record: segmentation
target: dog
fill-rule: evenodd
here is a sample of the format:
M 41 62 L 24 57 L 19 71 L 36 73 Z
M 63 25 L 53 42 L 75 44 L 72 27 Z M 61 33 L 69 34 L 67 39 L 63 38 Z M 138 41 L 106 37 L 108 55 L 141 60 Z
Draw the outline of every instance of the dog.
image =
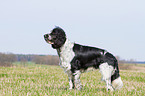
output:
M 107 92 L 109 90 L 113 91 L 119 89 L 123 86 L 123 82 L 122 81 L 119 73 L 118 62 L 116 58 L 110 53 L 103 49 L 98 48 L 94 47 L 86 46 L 71 42 L 66 36 L 66 35 L 63 29 L 59 27 L 55 27 L 51 32 L 50 34 L 45 34 L 44 37 L 45 41 L 53 46 L 51 47 L 55 49 L 56 49 L 59 57 L 60 62 L 59 64 L 64 70 L 68 75 L 69 81 L 69 89 L 73 89 L 75 88 L 79 90 L 83 89 L 82 88 L 80 77 L 81 73 L 88 71 L 86 70 L 96 69 L 100 69 L 100 73 L 102 74 L 102 80 L 106 82 L 106 88 Z

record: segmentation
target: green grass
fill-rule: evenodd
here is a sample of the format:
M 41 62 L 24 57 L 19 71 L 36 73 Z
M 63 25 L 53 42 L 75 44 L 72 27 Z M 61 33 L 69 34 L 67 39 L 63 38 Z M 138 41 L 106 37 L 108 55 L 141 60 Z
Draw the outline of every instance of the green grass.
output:
M 25 67 L 20 66 L 8 67 L 0 67 L 0 96 L 143 96 L 145 93 L 145 71 L 130 71 L 128 70 L 120 71 L 120 74 L 122 78 L 124 85 L 122 89 L 118 91 L 111 92 L 107 92 L 105 86 L 105 82 L 101 82 L 101 75 L 98 70 L 82 74 L 81 77 L 83 88 L 81 91 L 75 90 L 69 90 L 69 84 L 67 76 L 62 69 L 58 66 L 34 65 L 36 64 L 26 64 Z

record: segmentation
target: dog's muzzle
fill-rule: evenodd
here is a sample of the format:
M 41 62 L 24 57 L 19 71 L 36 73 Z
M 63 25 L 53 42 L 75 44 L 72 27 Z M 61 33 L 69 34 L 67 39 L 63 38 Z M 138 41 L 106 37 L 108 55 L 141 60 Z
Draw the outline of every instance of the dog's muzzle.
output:
M 55 44 L 52 42 L 52 38 L 51 35 L 47 34 L 45 34 L 44 37 L 45 41 L 50 44 Z

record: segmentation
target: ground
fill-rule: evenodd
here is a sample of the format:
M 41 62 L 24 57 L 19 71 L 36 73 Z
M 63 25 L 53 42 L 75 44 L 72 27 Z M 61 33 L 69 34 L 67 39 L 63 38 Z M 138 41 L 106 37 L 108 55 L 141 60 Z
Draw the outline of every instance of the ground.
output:
M 67 76 L 62 69 L 58 66 L 37 65 L 35 64 L 26 64 L 24 68 L 24 66 L 2 67 L 0 67 L 0 96 L 133 96 L 143 96 L 145 93 L 145 70 L 120 70 L 120 74 L 124 84 L 123 88 L 120 90 L 112 92 L 107 92 L 105 86 L 105 82 L 101 82 L 101 75 L 99 70 L 94 71 L 81 74 L 81 79 L 83 87 L 84 88 L 80 91 L 76 90 L 69 90 L 69 84 Z M 145 67 L 145 66 L 140 65 L 142 66 L 136 66 L 139 67 Z

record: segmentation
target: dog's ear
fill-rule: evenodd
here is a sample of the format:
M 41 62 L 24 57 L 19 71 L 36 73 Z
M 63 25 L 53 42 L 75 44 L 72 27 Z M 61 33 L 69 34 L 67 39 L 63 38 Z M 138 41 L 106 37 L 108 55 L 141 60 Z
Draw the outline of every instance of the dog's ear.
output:
M 62 47 L 66 40 L 66 35 L 64 31 L 64 30 L 59 27 L 56 28 L 52 31 L 55 33 L 56 37 L 54 40 L 54 44 L 52 44 L 52 47 L 55 49 L 57 49 L 61 47 L 61 45 Z

